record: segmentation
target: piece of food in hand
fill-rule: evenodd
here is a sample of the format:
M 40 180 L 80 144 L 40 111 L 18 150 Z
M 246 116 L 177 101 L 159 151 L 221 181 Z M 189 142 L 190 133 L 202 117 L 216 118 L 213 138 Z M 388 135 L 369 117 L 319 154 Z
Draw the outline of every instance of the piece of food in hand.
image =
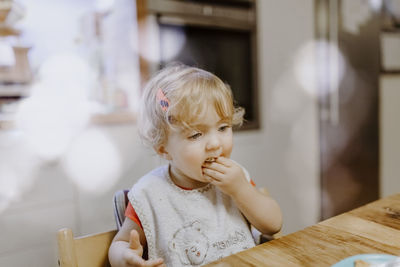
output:
M 204 161 L 207 163 L 211 163 L 215 162 L 217 158 L 213 157 L 209 157 L 211 158 L 208 158 Z

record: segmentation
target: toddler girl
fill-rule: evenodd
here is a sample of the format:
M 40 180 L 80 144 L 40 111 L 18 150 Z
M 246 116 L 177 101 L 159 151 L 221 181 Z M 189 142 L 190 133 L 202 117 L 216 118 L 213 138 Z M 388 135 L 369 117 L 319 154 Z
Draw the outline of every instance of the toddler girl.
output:
M 199 266 L 251 247 L 255 245 L 249 226 L 250 223 L 261 232 L 271 235 L 279 231 L 282 223 L 280 208 L 274 200 L 258 191 L 250 179 L 246 170 L 230 158 L 233 145 L 232 127 L 242 124 L 244 109 L 234 107 L 232 94 L 230 88 L 214 75 L 201 69 L 176 64 L 169 66 L 162 70 L 150 80 L 144 90 L 138 125 L 141 138 L 170 163 L 154 170 L 144 176 L 133 186 L 128 195 L 130 202 L 127 208 L 126 217 L 122 227 L 115 237 L 109 251 L 109 258 L 112 266 Z

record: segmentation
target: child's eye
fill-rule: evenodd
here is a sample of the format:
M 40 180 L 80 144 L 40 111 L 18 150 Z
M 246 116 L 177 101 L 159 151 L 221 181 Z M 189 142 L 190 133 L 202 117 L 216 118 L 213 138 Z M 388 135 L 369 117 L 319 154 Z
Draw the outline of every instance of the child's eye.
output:
M 224 125 L 219 127 L 219 131 L 222 132 L 226 131 L 230 126 L 228 125 Z
M 193 140 L 195 140 L 201 137 L 202 135 L 203 134 L 199 132 L 194 134 L 193 134 L 188 137 L 188 139 Z

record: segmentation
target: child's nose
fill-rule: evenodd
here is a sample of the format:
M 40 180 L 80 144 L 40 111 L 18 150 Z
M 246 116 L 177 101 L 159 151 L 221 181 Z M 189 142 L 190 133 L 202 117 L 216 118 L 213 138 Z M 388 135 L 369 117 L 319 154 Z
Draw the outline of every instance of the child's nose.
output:
M 210 135 L 207 143 L 207 147 L 205 147 L 209 150 L 216 150 L 220 148 L 221 144 L 221 143 L 219 139 L 216 135 Z

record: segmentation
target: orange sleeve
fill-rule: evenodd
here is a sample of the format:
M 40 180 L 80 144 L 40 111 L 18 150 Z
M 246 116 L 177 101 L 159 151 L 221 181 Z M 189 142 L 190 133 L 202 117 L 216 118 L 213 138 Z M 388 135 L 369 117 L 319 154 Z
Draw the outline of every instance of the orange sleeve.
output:
M 135 210 L 129 201 L 127 207 L 125 211 L 125 216 L 129 218 L 133 221 L 143 229 L 141 222 Z

